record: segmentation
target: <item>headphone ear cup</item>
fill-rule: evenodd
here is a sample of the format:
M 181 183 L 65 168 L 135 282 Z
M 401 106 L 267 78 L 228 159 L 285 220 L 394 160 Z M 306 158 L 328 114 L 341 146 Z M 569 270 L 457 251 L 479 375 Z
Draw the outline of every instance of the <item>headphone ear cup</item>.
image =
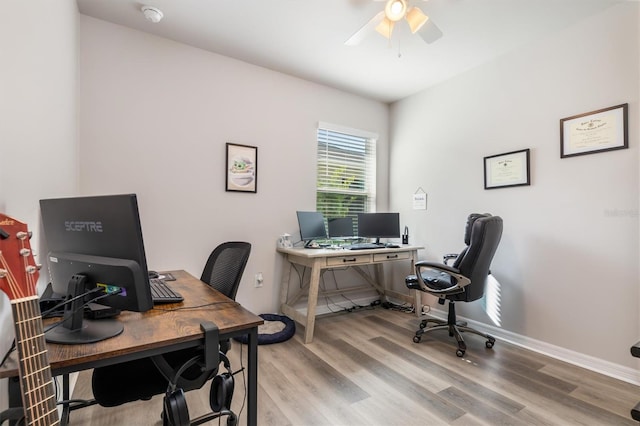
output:
M 230 410 L 234 389 L 234 378 L 232 374 L 228 372 L 215 376 L 212 382 L 210 392 L 210 403 L 211 409 L 215 412 L 220 412 L 223 410 Z
M 180 388 L 172 392 L 167 392 L 167 393 L 164 399 L 163 420 L 163 425 L 170 426 L 189 426 L 190 421 L 186 399 L 183 390 Z

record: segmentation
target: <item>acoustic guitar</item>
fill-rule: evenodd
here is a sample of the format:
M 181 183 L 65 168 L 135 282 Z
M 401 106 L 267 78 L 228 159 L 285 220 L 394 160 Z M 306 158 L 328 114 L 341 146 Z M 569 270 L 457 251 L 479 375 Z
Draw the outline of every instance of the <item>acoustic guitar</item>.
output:
M 26 224 L 0 213 L 0 288 L 9 298 L 13 315 L 19 363 L 20 384 L 26 424 L 30 426 L 51 426 L 60 424 L 56 403 L 56 399 L 47 352 L 43 326 L 36 286 L 39 274 L 34 262 L 29 242 L 30 235 Z

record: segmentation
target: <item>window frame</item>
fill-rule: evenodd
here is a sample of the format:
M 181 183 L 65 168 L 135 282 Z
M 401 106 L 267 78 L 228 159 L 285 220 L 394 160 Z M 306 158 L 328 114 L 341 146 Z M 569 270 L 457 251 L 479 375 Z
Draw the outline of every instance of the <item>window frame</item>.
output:
M 357 212 L 376 212 L 377 182 L 377 144 L 379 136 L 375 133 L 319 121 L 316 133 L 316 210 L 323 213 L 326 220 L 338 217 L 354 217 L 354 227 L 357 225 Z M 341 162 L 345 162 L 345 168 L 356 172 L 347 179 L 351 188 L 338 188 L 330 186 L 327 182 L 336 178 Z M 339 199 L 341 197 L 352 197 L 347 203 L 355 203 L 355 205 L 347 206 L 346 214 L 343 206 L 329 206 L 327 202 L 322 200 L 324 195 L 332 195 Z M 341 153 L 336 150 L 332 153 L 328 145 L 334 141 L 334 147 L 341 145 L 346 149 Z M 353 155 L 353 153 L 364 148 L 364 153 Z M 365 198 L 359 202 L 356 198 Z M 337 204 L 345 201 L 336 201 Z M 361 182 L 361 188 L 358 183 L 353 182 Z M 323 143 L 328 146 L 322 147 Z M 359 172 L 360 168 L 365 168 Z

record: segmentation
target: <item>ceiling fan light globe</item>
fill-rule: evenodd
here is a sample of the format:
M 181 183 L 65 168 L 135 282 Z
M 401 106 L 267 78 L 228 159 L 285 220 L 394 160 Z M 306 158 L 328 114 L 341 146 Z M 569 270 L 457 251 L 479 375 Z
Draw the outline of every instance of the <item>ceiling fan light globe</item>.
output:
M 400 20 L 406 15 L 407 9 L 407 5 L 406 0 L 389 0 L 385 7 L 385 15 L 388 20 L 395 22 Z
M 408 23 L 412 33 L 414 34 L 428 21 L 429 17 L 422 12 L 419 8 L 413 7 L 408 11 L 406 15 L 406 19 Z
M 386 17 L 376 26 L 375 30 L 380 34 L 390 40 L 391 36 L 395 22 L 390 20 Z

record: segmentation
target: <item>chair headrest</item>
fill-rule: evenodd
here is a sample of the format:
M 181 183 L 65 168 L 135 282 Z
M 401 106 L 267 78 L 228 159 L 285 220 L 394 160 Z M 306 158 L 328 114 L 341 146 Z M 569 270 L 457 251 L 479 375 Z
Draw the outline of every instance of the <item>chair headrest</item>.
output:
M 471 242 L 471 236 L 474 222 L 478 219 L 482 217 L 491 217 L 491 214 L 487 213 L 483 214 L 477 213 L 473 213 L 468 216 L 466 227 L 465 230 L 464 241 L 467 246 L 469 246 Z

